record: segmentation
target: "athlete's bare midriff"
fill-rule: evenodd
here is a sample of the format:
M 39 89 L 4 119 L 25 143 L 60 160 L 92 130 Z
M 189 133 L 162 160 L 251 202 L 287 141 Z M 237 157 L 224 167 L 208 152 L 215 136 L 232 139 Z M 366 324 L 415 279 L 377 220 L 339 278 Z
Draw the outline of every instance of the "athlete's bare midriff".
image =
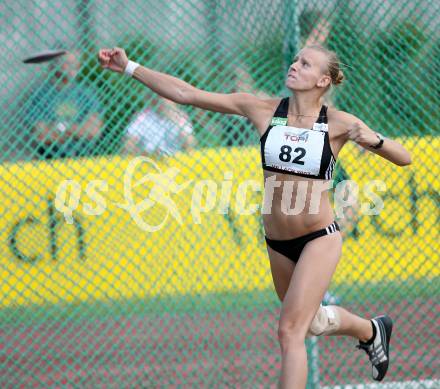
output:
M 322 191 L 325 186 L 326 181 L 322 180 L 312 179 L 286 174 L 264 171 L 265 184 L 264 199 L 264 205 L 262 211 L 263 220 L 266 236 L 273 239 L 288 239 L 297 237 L 326 227 L 334 221 L 333 210 L 329 198 L 328 190 Z M 275 179 L 279 186 L 267 185 L 268 179 L 271 180 Z

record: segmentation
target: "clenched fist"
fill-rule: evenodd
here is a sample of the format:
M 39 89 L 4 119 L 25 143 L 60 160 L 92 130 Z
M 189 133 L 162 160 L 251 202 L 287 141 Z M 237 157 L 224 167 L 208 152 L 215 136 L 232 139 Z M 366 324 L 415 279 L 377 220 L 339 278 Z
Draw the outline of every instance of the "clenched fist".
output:
M 359 123 L 354 123 L 348 127 L 348 138 L 362 146 L 369 146 L 374 145 L 378 143 L 378 137 L 375 132 L 371 130 L 365 126 L 363 126 Z
M 107 69 L 120 73 L 122 73 L 126 67 L 128 62 L 128 58 L 123 48 L 104 49 L 106 48 L 99 50 L 98 58 L 102 68 Z

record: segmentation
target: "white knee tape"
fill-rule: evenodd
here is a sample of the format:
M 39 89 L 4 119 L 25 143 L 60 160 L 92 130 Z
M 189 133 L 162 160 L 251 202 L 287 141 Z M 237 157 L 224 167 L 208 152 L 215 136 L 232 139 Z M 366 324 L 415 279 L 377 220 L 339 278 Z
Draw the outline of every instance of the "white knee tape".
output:
M 320 306 L 315 316 L 312 321 L 311 325 L 307 334 L 308 337 L 313 336 L 329 335 L 333 333 L 340 328 L 340 318 L 338 313 L 334 306 Z

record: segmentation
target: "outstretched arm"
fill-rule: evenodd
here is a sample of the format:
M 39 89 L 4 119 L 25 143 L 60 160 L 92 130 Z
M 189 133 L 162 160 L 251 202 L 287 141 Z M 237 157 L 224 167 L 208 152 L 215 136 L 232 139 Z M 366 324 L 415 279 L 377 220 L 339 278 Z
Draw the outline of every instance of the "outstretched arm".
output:
M 335 116 L 345 129 L 345 136 L 347 140 L 354 141 L 365 149 L 382 157 L 399 166 L 405 166 L 411 164 L 411 155 L 400 143 L 388 138 L 384 138 L 383 144 L 380 140 L 376 132 L 371 129 L 363 122 L 355 116 L 339 110 Z M 378 144 L 382 143 L 381 147 L 376 149 L 372 146 L 380 145 Z
M 229 94 L 215 93 L 210 92 L 199 89 L 178 78 L 142 66 L 138 66 L 133 73 L 133 77 L 137 80 L 141 82 L 150 89 L 161 96 L 179 104 L 190 105 L 203 109 L 218 112 L 243 116 L 249 118 L 260 131 L 263 132 L 277 100 L 263 99 L 247 93 L 233 93 Z M 128 59 L 123 49 L 119 48 L 112 49 L 101 49 L 99 52 L 99 60 L 102 67 L 121 73 L 124 71 L 128 63 Z

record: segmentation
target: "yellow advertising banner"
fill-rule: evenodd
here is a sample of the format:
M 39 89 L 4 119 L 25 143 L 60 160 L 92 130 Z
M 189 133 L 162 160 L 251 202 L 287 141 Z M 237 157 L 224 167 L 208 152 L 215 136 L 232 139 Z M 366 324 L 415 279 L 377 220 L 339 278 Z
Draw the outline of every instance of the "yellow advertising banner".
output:
M 271 278 L 260 214 L 263 182 L 258 148 L 234 148 L 230 149 L 202 149 L 159 161 L 146 158 L 109 157 L 0 165 L 1 186 L 0 199 L 2 218 L 0 222 L 1 272 L 0 288 L 2 306 L 83 301 L 91 299 L 121 299 L 136 297 L 265 289 L 271 287 Z M 413 165 L 401 168 L 349 144 L 340 157 L 343 180 L 353 180 L 359 188 L 359 202 L 349 223 L 337 218 L 345 229 L 343 254 L 333 282 L 361 282 L 438 276 L 439 242 L 438 222 L 439 212 L 440 138 L 412 138 L 403 142 L 412 153 Z M 383 182 L 386 187 L 377 186 L 373 192 L 382 198 L 384 207 L 379 215 L 365 215 L 362 207 L 367 208 L 372 196 L 367 186 L 374 180 Z

